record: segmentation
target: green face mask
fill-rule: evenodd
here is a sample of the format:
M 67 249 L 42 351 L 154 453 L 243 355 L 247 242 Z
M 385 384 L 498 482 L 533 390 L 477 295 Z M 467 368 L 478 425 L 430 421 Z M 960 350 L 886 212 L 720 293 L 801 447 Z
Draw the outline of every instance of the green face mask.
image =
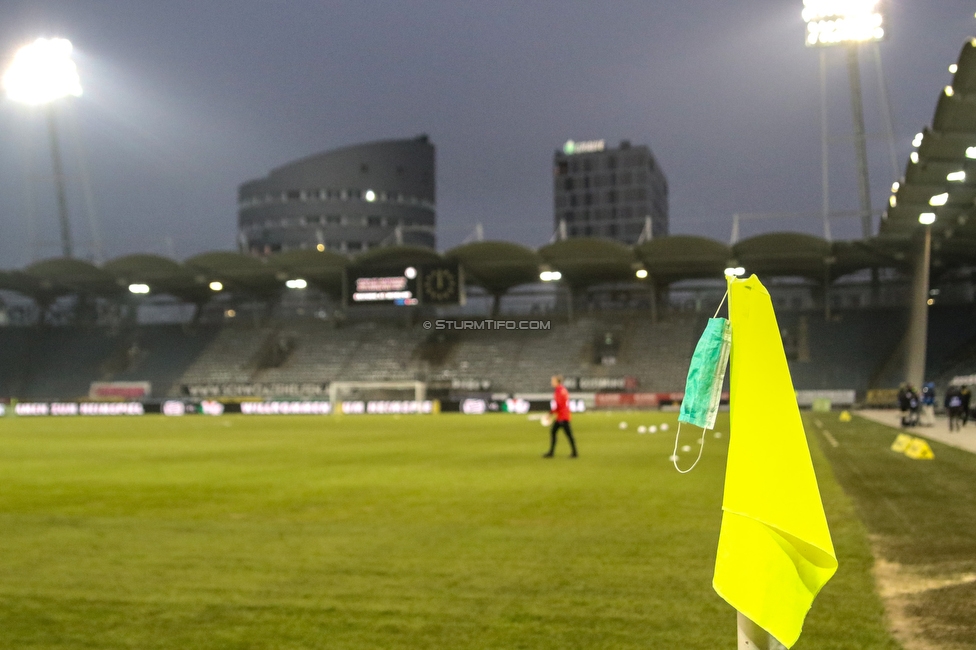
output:
M 728 320 L 724 318 L 710 318 L 693 354 L 686 382 L 685 391 L 678 419 L 679 423 L 675 441 L 675 447 L 671 459 L 677 471 L 684 474 L 692 470 L 700 459 L 703 448 L 705 431 L 714 428 L 720 403 L 723 385 L 731 347 L 731 328 Z M 698 457 L 690 468 L 682 471 L 678 466 L 678 449 L 681 422 L 702 428 Z
M 722 389 L 731 346 L 731 332 L 729 321 L 724 318 L 710 318 L 695 349 L 688 373 L 684 395 L 680 410 L 679 421 L 706 429 L 714 428 L 721 397 Z

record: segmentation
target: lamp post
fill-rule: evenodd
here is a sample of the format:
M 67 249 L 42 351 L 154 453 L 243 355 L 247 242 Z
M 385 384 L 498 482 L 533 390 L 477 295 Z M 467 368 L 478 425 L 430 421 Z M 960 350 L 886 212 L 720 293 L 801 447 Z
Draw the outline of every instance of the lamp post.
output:
M 45 106 L 56 194 L 63 257 L 72 257 L 73 251 L 66 196 L 65 181 L 55 110 L 57 100 L 70 96 L 80 96 L 82 92 L 77 68 L 72 58 L 72 44 L 68 40 L 60 38 L 40 38 L 16 51 L 10 66 L 3 76 L 2 83 L 8 99 L 31 106 Z
M 933 212 L 920 213 L 919 221 L 924 227 L 922 249 L 916 257 L 912 287 L 905 370 L 905 380 L 919 390 L 924 381 L 927 350 L 928 309 L 929 305 L 931 250 L 931 231 L 937 215 Z
M 880 0 L 803 0 L 802 17 L 807 26 L 806 45 L 820 48 L 845 45 L 847 50 L 847 62 L 858 177 L 859 202 L 862 236 L 868 239 L 873 233 L 873 229 L 863 104 L 858 50 L 861 43 L 876 42 L 884 38 L 883 17 Z M 827 115 L 826 92 L 826 61 L 824 50 L 820 51 L 821 112 L 822 202 L 825 235 L 829 238 L 829 200 Z

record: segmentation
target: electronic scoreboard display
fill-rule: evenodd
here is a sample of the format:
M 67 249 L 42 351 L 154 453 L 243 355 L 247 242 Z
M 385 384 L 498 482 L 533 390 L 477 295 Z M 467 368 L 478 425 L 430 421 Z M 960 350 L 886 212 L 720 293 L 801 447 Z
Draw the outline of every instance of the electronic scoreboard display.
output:
M 462 268 L 456 263 L 442 263 L 429 265 L 396 267 L 383 269 L 347 269 L 346 299 L 347 305 L 394 305 L 398 306 L 462 304 L 464 299 L 464 281 Z

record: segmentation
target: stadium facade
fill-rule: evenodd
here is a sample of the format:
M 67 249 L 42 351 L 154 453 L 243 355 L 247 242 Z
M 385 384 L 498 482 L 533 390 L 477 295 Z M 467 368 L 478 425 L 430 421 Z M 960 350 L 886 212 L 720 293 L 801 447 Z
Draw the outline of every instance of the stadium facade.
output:
M 261 255 L 282 251 L 306 249 L 329 250 L 342 253 L 355 253 L 388 244 L 408 244 L 436 249 L 435 149 L 426 134 L 412 139 L 390 140 L 354 145 L 317 154 L 276 168 L 265 177 L 244 182 L 238 192 L 238 234 L 241 251 Z
M 668 187 L 666 176 L 647 145 L 632 146 L 626 139 L 615 149 L 607 148 L 603 140 L 576 142 L 569 140 L 554 154 L 554 224 L 558 238 L 591 236 L 604 237 L 632 245 L 668 234 Z

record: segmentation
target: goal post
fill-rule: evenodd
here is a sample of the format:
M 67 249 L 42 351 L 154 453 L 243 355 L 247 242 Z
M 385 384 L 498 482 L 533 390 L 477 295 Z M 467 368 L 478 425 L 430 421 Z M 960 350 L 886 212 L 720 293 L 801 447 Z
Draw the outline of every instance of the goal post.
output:
M 426 383 L 421 381 L 337 381 L 329 383 L 329 398 L 334 408 L 346 401 L 369 401 L 376 400 L 399 401 L 413 401 L 420 402 L 426 400 Z

